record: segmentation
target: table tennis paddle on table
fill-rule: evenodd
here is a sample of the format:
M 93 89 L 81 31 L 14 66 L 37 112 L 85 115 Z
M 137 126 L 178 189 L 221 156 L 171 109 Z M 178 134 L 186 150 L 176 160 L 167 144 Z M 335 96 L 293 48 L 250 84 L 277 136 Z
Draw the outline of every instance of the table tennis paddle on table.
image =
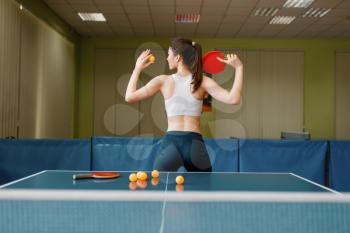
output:
M 224 70 L 225 64 L 217 59 L 217 57 L 219 57 L 223 59 L 225 59 L 225 57 L 223 53 L 219 51 L 210 51 L 204 55 L 202 59 L 203 65 L 203 71 L 206 73 L 210 74 L 214 74 L 222 72 Z
M 85 179 L 109 179 L 116 178 L 120 177 L 120 173 L 116 172 L 92 172 L 90 173 L 78 174 L 74 174 L 73 177 L 74 180 Z

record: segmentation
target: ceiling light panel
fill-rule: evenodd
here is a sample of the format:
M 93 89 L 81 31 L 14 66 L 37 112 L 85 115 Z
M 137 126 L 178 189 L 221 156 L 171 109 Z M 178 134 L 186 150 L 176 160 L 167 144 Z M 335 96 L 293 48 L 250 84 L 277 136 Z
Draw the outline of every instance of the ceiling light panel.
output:
M 80 18 L 84 21 L 90 21 L 101 22 L 105 22 L 106 20 L 103 14 L 101 13 L 83 13 L 79 12 L 78 14 Z
M 285 8 L 306 8 L 310 6 L 314 1 L 315 0 L 287 0 L 283 6 Z
M 254 14 L 254 16 L 260 16 L 269 17 L 273 16 L 277 13 L 279 9 L 277 8 L 257 8 Z
M 276 16 L 274 17 L 273 17 L 269 23 L 270 24 L 289 24 L 297 17 L 293 16 Z
M 175 23 L 198 23 L 200 18 L 200 15 L 198 14 L 178 14 L 176 15 L 175 16 Z
M 332 10 L 329 7 L 328 9 L 324 8 L 320 8 L 314 9 L 315 8 L 311 8 L 307 10 L 303 15 L 303 17 L 311 17 L 320 18 L 324 16 L 329 12 Z

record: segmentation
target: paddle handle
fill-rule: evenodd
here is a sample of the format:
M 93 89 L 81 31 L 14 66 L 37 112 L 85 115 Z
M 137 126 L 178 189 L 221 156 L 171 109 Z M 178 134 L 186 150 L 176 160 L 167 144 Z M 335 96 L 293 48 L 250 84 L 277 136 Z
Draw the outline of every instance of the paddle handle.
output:
M 92 175 L 88 173 L 89 174 L 74 174 L 73 177 L 74 180 L 83 179 L 87 179 L 92 178 Z

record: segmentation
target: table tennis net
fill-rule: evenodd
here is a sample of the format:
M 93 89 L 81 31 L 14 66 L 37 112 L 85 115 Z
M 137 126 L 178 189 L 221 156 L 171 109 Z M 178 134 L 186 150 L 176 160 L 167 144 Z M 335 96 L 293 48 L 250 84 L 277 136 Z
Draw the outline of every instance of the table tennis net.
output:
M 91 192 L 87 191 L 81 192 L 43 192 L 39 195 L 40 191 L 21 198 L 17 195 L 7 196 L 0 191 L 0 232 L 50 232 L 54 233 L 59 232 L 158 232 L 249 232 L 278 233 L 284 232 L 327 233 L 340 233 L 350 232 L 350 197 L 346 195 L 342 196 L 332 194 L 320 195 L 278 194 L 224 193 L 173 193 L 169 194 L 145 192 Z

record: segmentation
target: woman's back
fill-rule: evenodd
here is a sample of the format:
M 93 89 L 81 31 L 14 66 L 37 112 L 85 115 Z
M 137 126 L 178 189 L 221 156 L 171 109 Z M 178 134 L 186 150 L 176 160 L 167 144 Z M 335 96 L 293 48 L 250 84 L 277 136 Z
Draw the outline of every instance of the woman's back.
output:
M 164 97 L 165 105 L 166 110 L 168 119 L 168 131 L 176 130 L 177 131 L 189 131 L 196 132 L 200 133 L 200 118 L 202 110 L 202 106 L 203 98 L 205 92 L 201 87 L 194 93 L 192 93 L 193 86 L 192 84 L 192 76 L 191 74 L 183 76 L 176 72 L 175 74 L 168 76 L 164 81 L 162 90 L 161 90 Z

